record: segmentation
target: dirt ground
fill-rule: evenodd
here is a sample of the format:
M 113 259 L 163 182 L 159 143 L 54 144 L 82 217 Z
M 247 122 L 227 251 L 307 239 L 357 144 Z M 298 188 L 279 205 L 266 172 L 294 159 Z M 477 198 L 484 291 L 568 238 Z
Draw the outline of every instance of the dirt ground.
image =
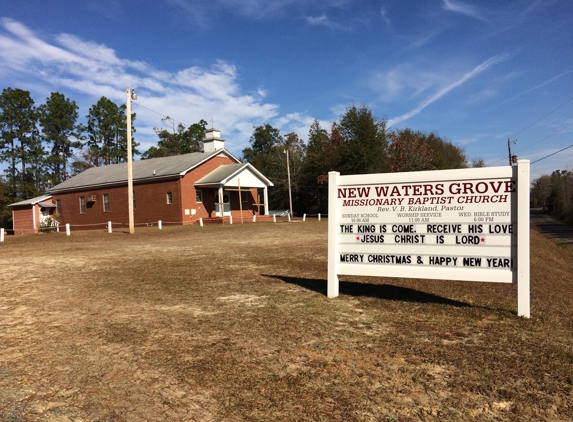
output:
M 356 421 L 407 420 L 573 420 L 573 254 L 532 230 L 531 320 L 516 317 L 516 286 L 505 284 L 355 277 L 341 278 L 339 299 L 326 299 L 327 247 L 326 221 L 267 223 L 137 229 L 134 235 L 96 231 L 8 238 L 0 246 L 0 421 Z

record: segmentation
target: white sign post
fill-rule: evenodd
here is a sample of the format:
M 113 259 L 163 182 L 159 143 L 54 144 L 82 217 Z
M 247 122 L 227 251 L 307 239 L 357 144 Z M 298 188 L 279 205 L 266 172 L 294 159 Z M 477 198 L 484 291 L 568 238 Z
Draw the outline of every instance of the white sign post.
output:
M 336 172 L 329 172 L 328 267 L 327 297 L 333 298 L 339 295 L 338 275 L 352 275 L 517 283 L 518 291 L 518 315 L 530 318 L 529 255 L 529 160 L 520 160 L 517 166 L 399 173 L 354 175 L 342 176 Z

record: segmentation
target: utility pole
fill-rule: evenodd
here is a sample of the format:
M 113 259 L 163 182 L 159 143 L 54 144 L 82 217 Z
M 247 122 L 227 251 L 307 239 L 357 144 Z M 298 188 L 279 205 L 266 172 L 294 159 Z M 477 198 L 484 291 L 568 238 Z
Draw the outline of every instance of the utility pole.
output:
M 509 138 L 508 139 L 508 147 L 509 161 L 509 165 L 512 166 L 513 162 L 513 157 L 511 151 L 511 142 Z M 516 144 L 517 144 L 517 139 L 514 139 L 513 143 Z
M 289 153 L 289 149 L 285 149 L 286 156 L 287 160 L 287 170 L 288 182 L 289 196 L 290 216 L 293 217 L 292 204 L 291 184 L 290 173 Z
M 137 96 L 134 88 L 133 92 L 128 86 L 126 89 L 126 103 L 127 137 L 127 157 L 128 179 L 128 208 L 129 230 L 130 235 L 134 233 L 134 220 L 133 197 L 133 182 L 132 159 L 131 118 L 131 99 L 136 100 Z

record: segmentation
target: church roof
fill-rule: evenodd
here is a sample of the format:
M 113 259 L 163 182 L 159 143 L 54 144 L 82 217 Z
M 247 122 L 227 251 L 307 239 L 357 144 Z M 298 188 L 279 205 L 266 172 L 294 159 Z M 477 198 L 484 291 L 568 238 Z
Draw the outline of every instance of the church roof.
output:
M 225 150 L 217 150 L 207 153 L 199 152 L 173 156 L 134 161 L 132 167 L 134 183 L 140 181 L 147 181 L 163 179 L 176 178 L 184 175 L 192 169 L 213 157 L 217 155 L 224 154 L 233 160 L 238 161 L 236 158 Z M 121 163 L 104 166 L 90 168 L 79 174 L 48 190 L 48 193 L 52 194 L 69 191 L 113 185 L 121 185 L 127 183 L 127 163 Z
M 219 167 L 194 183 L 197 185 L 218 184 L 225 180 L 240 170 L 248 165 L 247 163 L 242 163 L 236 164 L 223 165 Z
M 18 206 L 31 205 L 35 205 L 48 200 L 51 198 L 51 195 L 43 195 L 37 197 L 26 200 L 11 204 L 7 205 L 10 207 Z
M 243 187 L 249 186 L 256 187 L 257 185 L 264 186 L 273 186 L 273 183 L 249 163 L 240 163 L 236 164 L 232 164 L 222 165 L 194 183 L 195 186 L 219 185 L 234 186 L 238 186 L 237 176 L 244 177 L 240 180 L 244 181 Z M 253 180 L 257 180 L 256 184 L 252 185 Z M 248 173 L 251 177 L 247 177 Z M 245 177 L 241 176 L 242 173 Z

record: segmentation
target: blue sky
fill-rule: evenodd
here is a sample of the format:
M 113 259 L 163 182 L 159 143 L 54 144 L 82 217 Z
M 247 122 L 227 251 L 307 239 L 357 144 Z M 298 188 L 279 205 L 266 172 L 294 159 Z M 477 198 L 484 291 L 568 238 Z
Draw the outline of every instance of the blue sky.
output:
M 123 104 L 127 85 L 137 90 L 138 98 L 132 108 L 137 114 L 135 136 L 143 151 L 157 142 L 153 127 L 166 127 L 160 119 L 166 115 L 187 124 L 214 119 L 231 152 L 239 157 L 255 126 L 269 123 L 285 133 L 295 131 L 306 140 L 309 126 L 316 117 L 326 129 L 352 104 L 365 104 L 379 117 L 386 118 L 391 129 L 409 128 L 427 132 L 433 131 L 465 149 L 468 158 L 482 157 L 488 165 L 507 165 L 507 138 L 519 140 L 512 148 L 519 157 L 534 161 L 573 144 L 573 2 L 569 0 L 465 1 L 452 0 L 389 1 L 332 0 L 82 0 L 0 0 L 0 87 L 28 89 L 39 106 L 55 90 L 78 102 L 82 119 L 102 95 Z M 573 166 L 573 147 L 532 165 L 532 177 Z

